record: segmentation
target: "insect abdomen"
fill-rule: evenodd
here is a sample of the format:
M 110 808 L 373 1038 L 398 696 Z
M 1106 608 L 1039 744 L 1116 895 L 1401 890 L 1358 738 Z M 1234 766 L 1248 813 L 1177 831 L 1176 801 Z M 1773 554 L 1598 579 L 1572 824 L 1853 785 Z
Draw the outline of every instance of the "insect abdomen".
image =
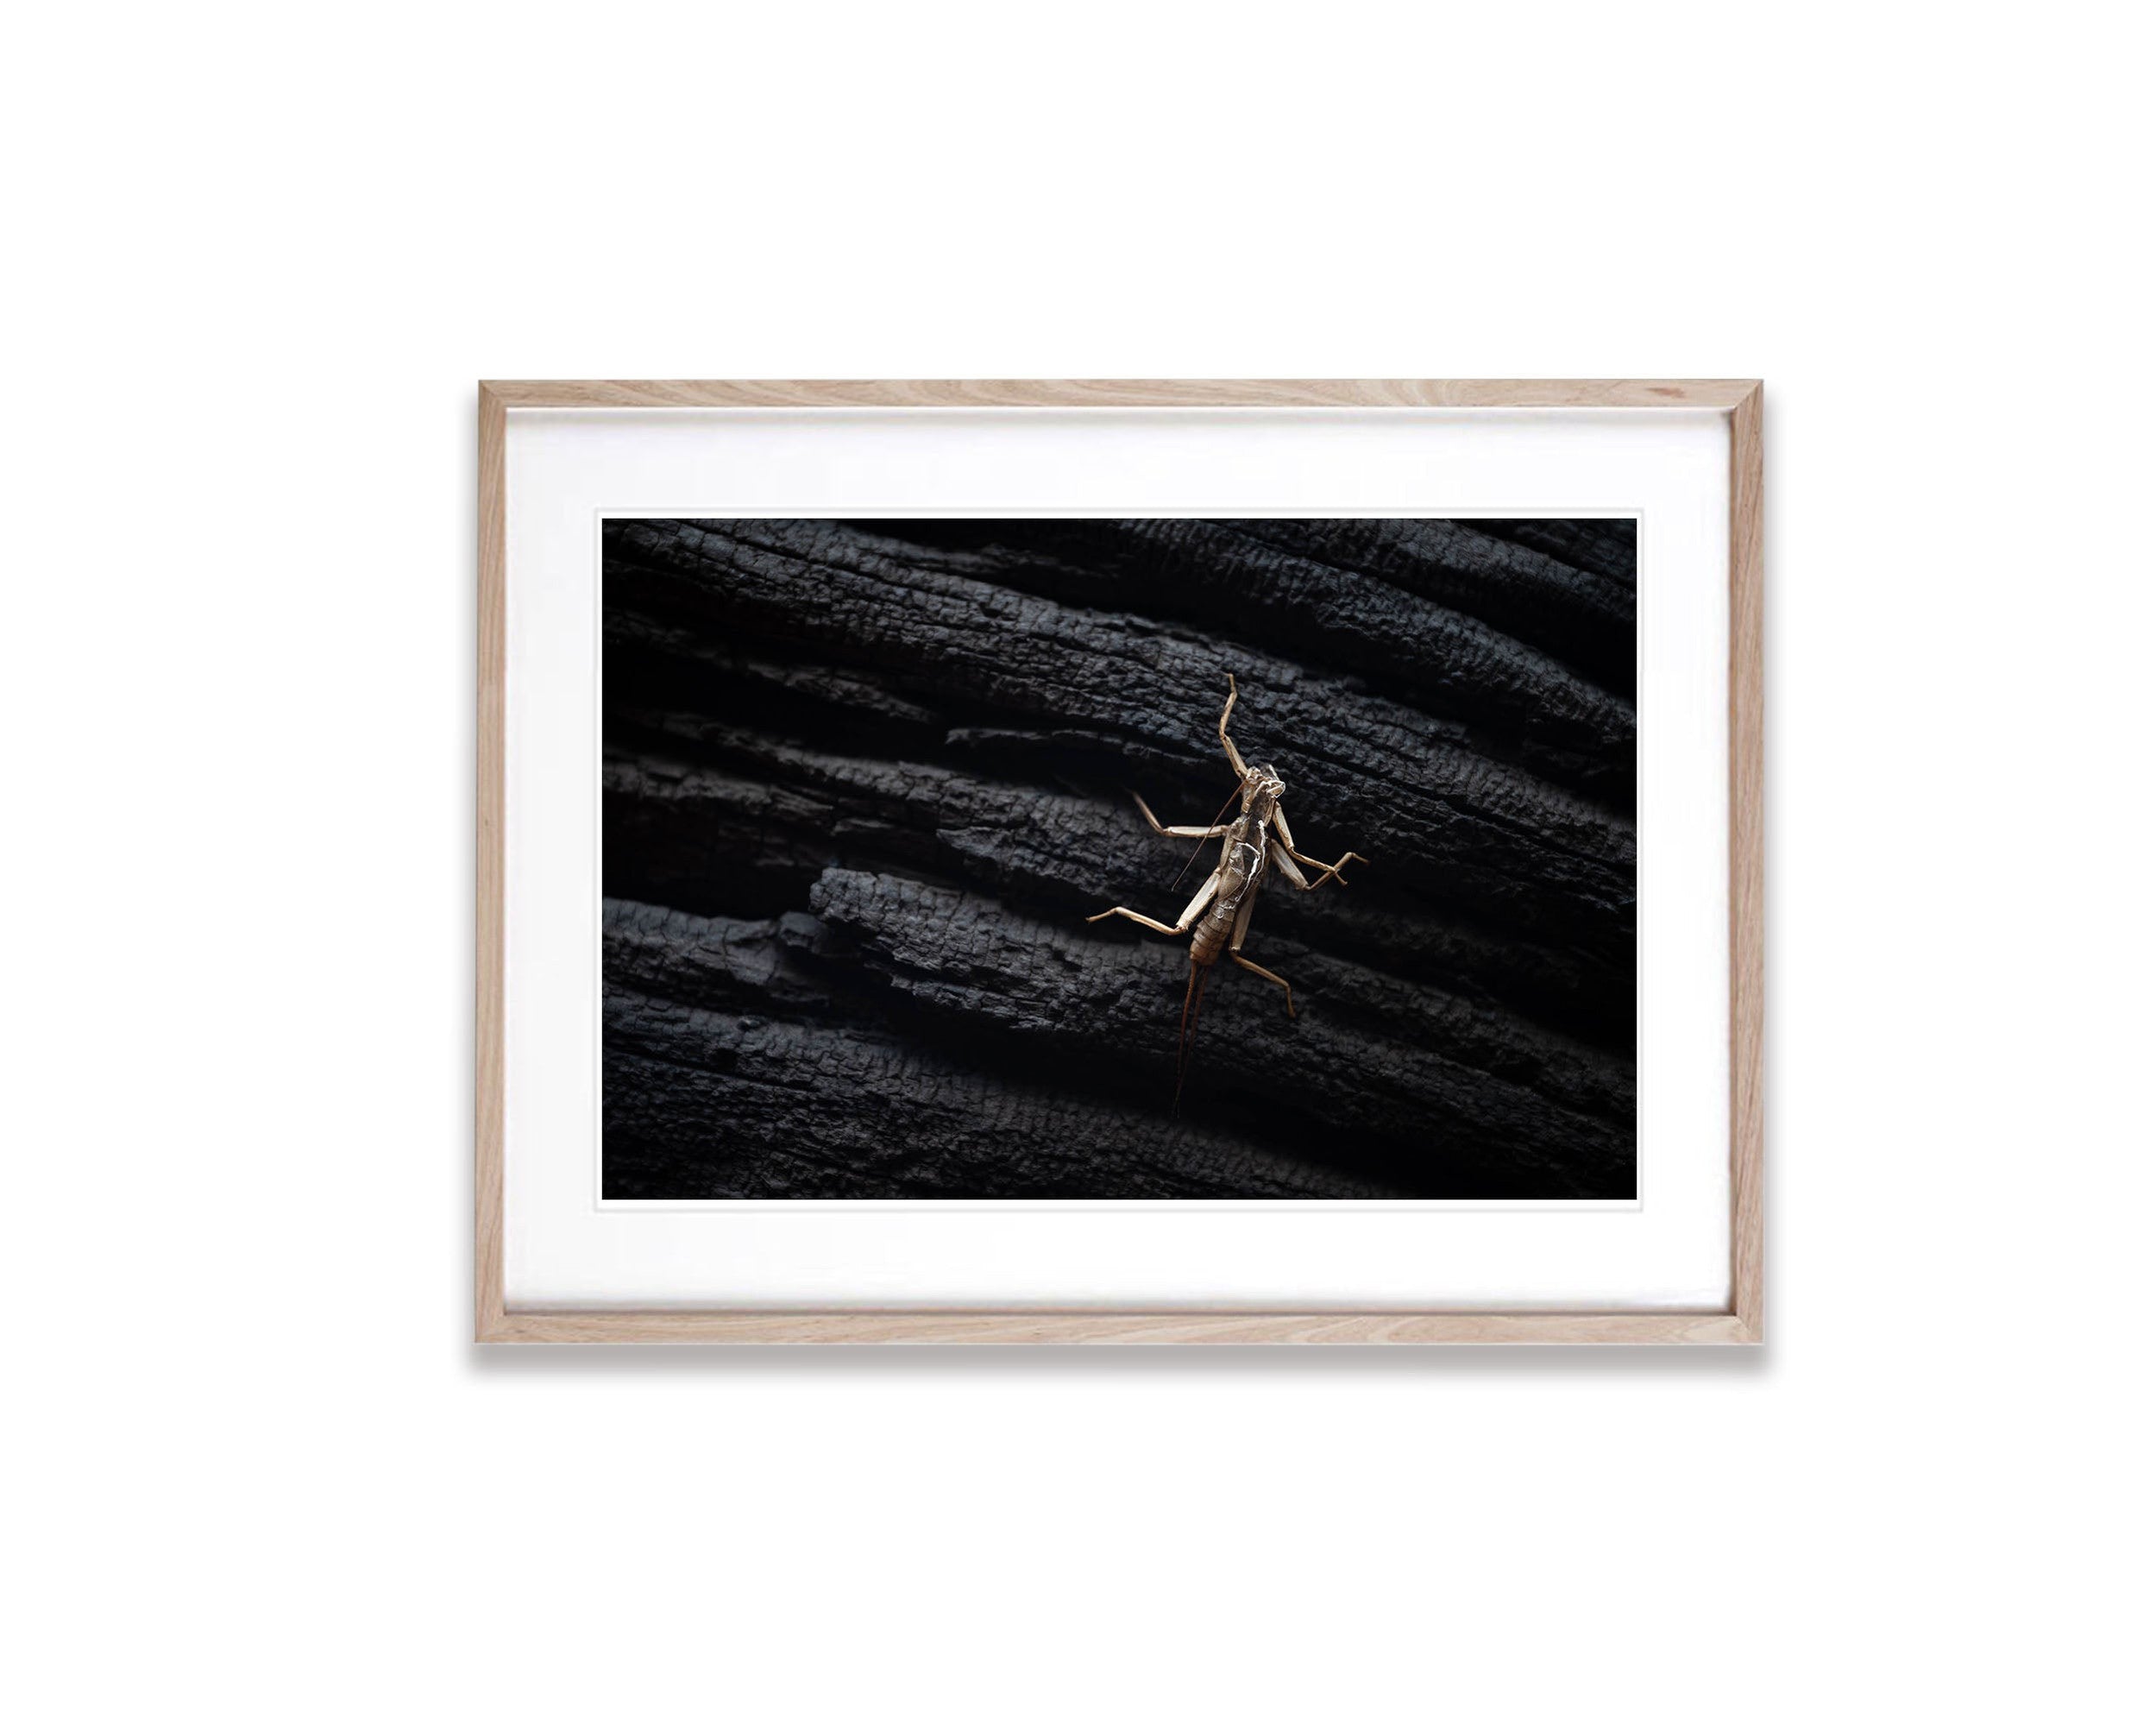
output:
M 1234 907 L 1216 907 L 1203 918 L 1193 935 L 1191 953 L 1192 962 L 1199 966 L 1210 966 L 1216 961 L 1230 937 L 1235 916 Z

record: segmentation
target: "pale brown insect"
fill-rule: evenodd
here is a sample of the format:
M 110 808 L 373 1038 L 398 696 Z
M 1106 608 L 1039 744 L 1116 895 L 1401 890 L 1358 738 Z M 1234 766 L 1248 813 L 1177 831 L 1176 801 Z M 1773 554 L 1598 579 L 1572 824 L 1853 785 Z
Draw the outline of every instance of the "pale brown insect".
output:
M 1207 826 L 1163 825 L 1137 793 L 1131 794 L 1150 826 L 1163 835 L 1223 841 L 1219 862 L 1172 926 L 1118 905 L 1086 919 L 1092 922 L 1119 915 L 1164 935 L 1179 935 L 1193 930 L 1183 1019 L 1179 1033 L 1177 1098 L 1179 1108 L 1184 1073 L 1203 998 L 1204 980 L 1223 951 L 1235 963 L 1283 989 L 1290 1017 L 1295 1017 L 1292 986 L 1286 979 L 1244 956 L 1241 950 L 1260 890 L 1272 868 L 1275 867 L 1298 890 L 1311 891 L 1329 879 L 1338 881 L 1347 862 L 1368 859 L 1350 850 L 1334 864 L 1325 865 L 1296 849 L 1281 804 L 1286 786 L 1270 765 L 1247 765 L 1229 733 L 1228 724 L 1238 696 L 1233 675 L 1229 676 L 1230 692 L 1217 726 L 1219 738 L 1240 784 L 1229 803 L 1241 800 L 1241 812 L 1232 820 Z M 1305 878 L 1298 864 L 1307 864 L 1317 872 L 1315 880 Z

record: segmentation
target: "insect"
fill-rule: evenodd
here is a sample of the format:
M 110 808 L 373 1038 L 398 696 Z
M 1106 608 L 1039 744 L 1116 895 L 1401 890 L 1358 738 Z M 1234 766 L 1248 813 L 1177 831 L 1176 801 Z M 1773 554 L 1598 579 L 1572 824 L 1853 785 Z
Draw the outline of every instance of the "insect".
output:
M 1296 849 L 1281 803 L 1286 788 L 1273 765 L 1247 765 L 1229 733 L 1229 721 L 1238 696 L 1232 673 L 1229 695 L 1220 718 L 1217 734 L 1239 782 L 1220 814 L 1240 799 L 1241 811 L 1235 818 L 1204 826 L 1161 824 L 1141 796 L 1131 794 L 1150 827 L 1165 836 L 1223 840 L 1219 862 L 1172 926 L 1118 905 L 1086 919 L 1091 922 L 1120 916 L 1166 935 L 1191 935 L 1190 972 L 1178 1042 L 1177 1109 L 1207 977 L 1223 952 L 1240 966 L 1282 988 L 1291 1019 L 1295 1014 L 1292 986 L 1286 979 L 1244 956 L 1241 951 L 1260 890 L 1271 870 L 1277 868 L 1298 890 L 1311 891 L 1329 880 L 1342 881 L 1341 872 L 1350 860 L 1369 860 L 1351 850 L 1329 866 Z M 1311 866 L 1317 878 L 1306 878 L 1298 864 Z

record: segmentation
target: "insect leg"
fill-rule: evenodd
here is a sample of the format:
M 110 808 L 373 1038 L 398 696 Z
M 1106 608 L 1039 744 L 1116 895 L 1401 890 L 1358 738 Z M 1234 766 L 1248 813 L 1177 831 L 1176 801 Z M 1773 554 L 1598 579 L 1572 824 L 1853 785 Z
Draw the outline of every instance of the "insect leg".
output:
M 1208 877 L 1182 914 L 1174 931 L 1179 934 L 1188 929 L 1219 890 L 1223 874 L 1217 870 Z
M 1242 956 L 1241 949 L 1244 941 L 1257 897 L 1254 892 L 1241 908 L 1229 943 L 1228 954 L 1239 966 L 1280 986 L 1285 992 L 1290 1018 L 1295 1017 L 1292 987 L 1285 979 Z
M 1338 879 L 1344 885 L 1339 871 L 1350 860 L 1368 860 L 1350 851 L 1334 865 L 1323 865 L 1315 859 L 1285 847 L 1277 840 L 1268 841 L 1273 860 L 1292 884 L 1304 891 L 1311 891 L 1329 879 Z M 1318 872 L 1316 881 L 1307 880 L 1297 866 L 1298 860 L 1311 865 Z
M 1367 862 L 1370 859 L 1349 850 L 1336 862 L 1329 865 L 1323 864 L 1317 859 L 1298 853 L 1292 853 L 1296 859 L 1322 871 L 1322 878 L 1313 885 L 1322 885 L 1324 878 L 1336 879 L 1344 885 L 1344 878 L 1341 872 L 1348 862 L 1357 860 Z
M 1204 839 L 1223 836 L 1230 828 L 1230 823 L 1204 827 L 1190 825 L 1162 825 L 1142 797 L 1133 792 L 1133 798 L 1153 830 L 1160 834 L 1188 838 Z
M 1292 885 L 1299 890 L 1306 891 L 1314 890 L 1309 880 L 1304 876 L 1289 853 L 1275 840 L 1268 840 L 1268 846 L 1273 864 Z
M 1168 925 L 1124 907 L 1115 907 L 1086 919 L 1090 922 L 1100 921 L 1111 916 L 1121 916 L 1164 935 L 1177 935 L 1186 932 L 1218 890 L 1220 877 L 1216 872 L 1209 877 L 1174 926 Z
M 1238 696 L 1234 677 L 1229 674 L 1230 693 L 1220 720 L 1218 734 L 1231 765 L 1240 780 L 1248 771 L 1228 733 L 1229 718 Z
M 1286 997 L 1287 1010 L 1291 1018 L 1295 1017 L 1292 985 L 1283 978 L 1248 960 L 1238 952 L 1229 954 L 1236 964 L 1282 988 Z
M 1313 885 L 1323 885 L 1325 878 L 1341 879 L 1340 872 L 1350 860 L 1369 860 L 1349 850 L 1337 863 L 1328 865 L 1296 849 L 1283 811 L 1276 803 L 1272 815 L 1272 822 L 1281 841 L 1275 853 L 1278 861 L 1280 850 L 1293 861 L 1310 865 L 1322 872 L 1321 878 Z M 1305 885 L 1299 874 L 1284 861 L 1284 871 L 1299 887 Z
M 1088 922 L 1098 922 L 1110 916 L 1123 916 L 1163 935 L 1174 935 L 1184 931 L 1123 907 L 1117 906 L 1087 918 Z

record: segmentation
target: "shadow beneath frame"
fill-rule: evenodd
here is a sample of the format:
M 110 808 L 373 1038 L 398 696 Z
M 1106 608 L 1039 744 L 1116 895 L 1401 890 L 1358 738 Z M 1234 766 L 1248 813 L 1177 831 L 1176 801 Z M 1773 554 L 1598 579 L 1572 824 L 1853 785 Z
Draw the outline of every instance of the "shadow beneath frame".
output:
M 1763 1378 L 1773 1369 L 1770 1345 L 1534 1344 L 467 1344 L 469 1376 L 477 1378 L 539 1376 L 654 1377 L 705 1375 L 765 1380 L 834 1376 L 930 1380 L 984 1376 L 1135 1379 L 1256 1377 L 1516 1379 L 1549 1375 L 1637 1378 Z

